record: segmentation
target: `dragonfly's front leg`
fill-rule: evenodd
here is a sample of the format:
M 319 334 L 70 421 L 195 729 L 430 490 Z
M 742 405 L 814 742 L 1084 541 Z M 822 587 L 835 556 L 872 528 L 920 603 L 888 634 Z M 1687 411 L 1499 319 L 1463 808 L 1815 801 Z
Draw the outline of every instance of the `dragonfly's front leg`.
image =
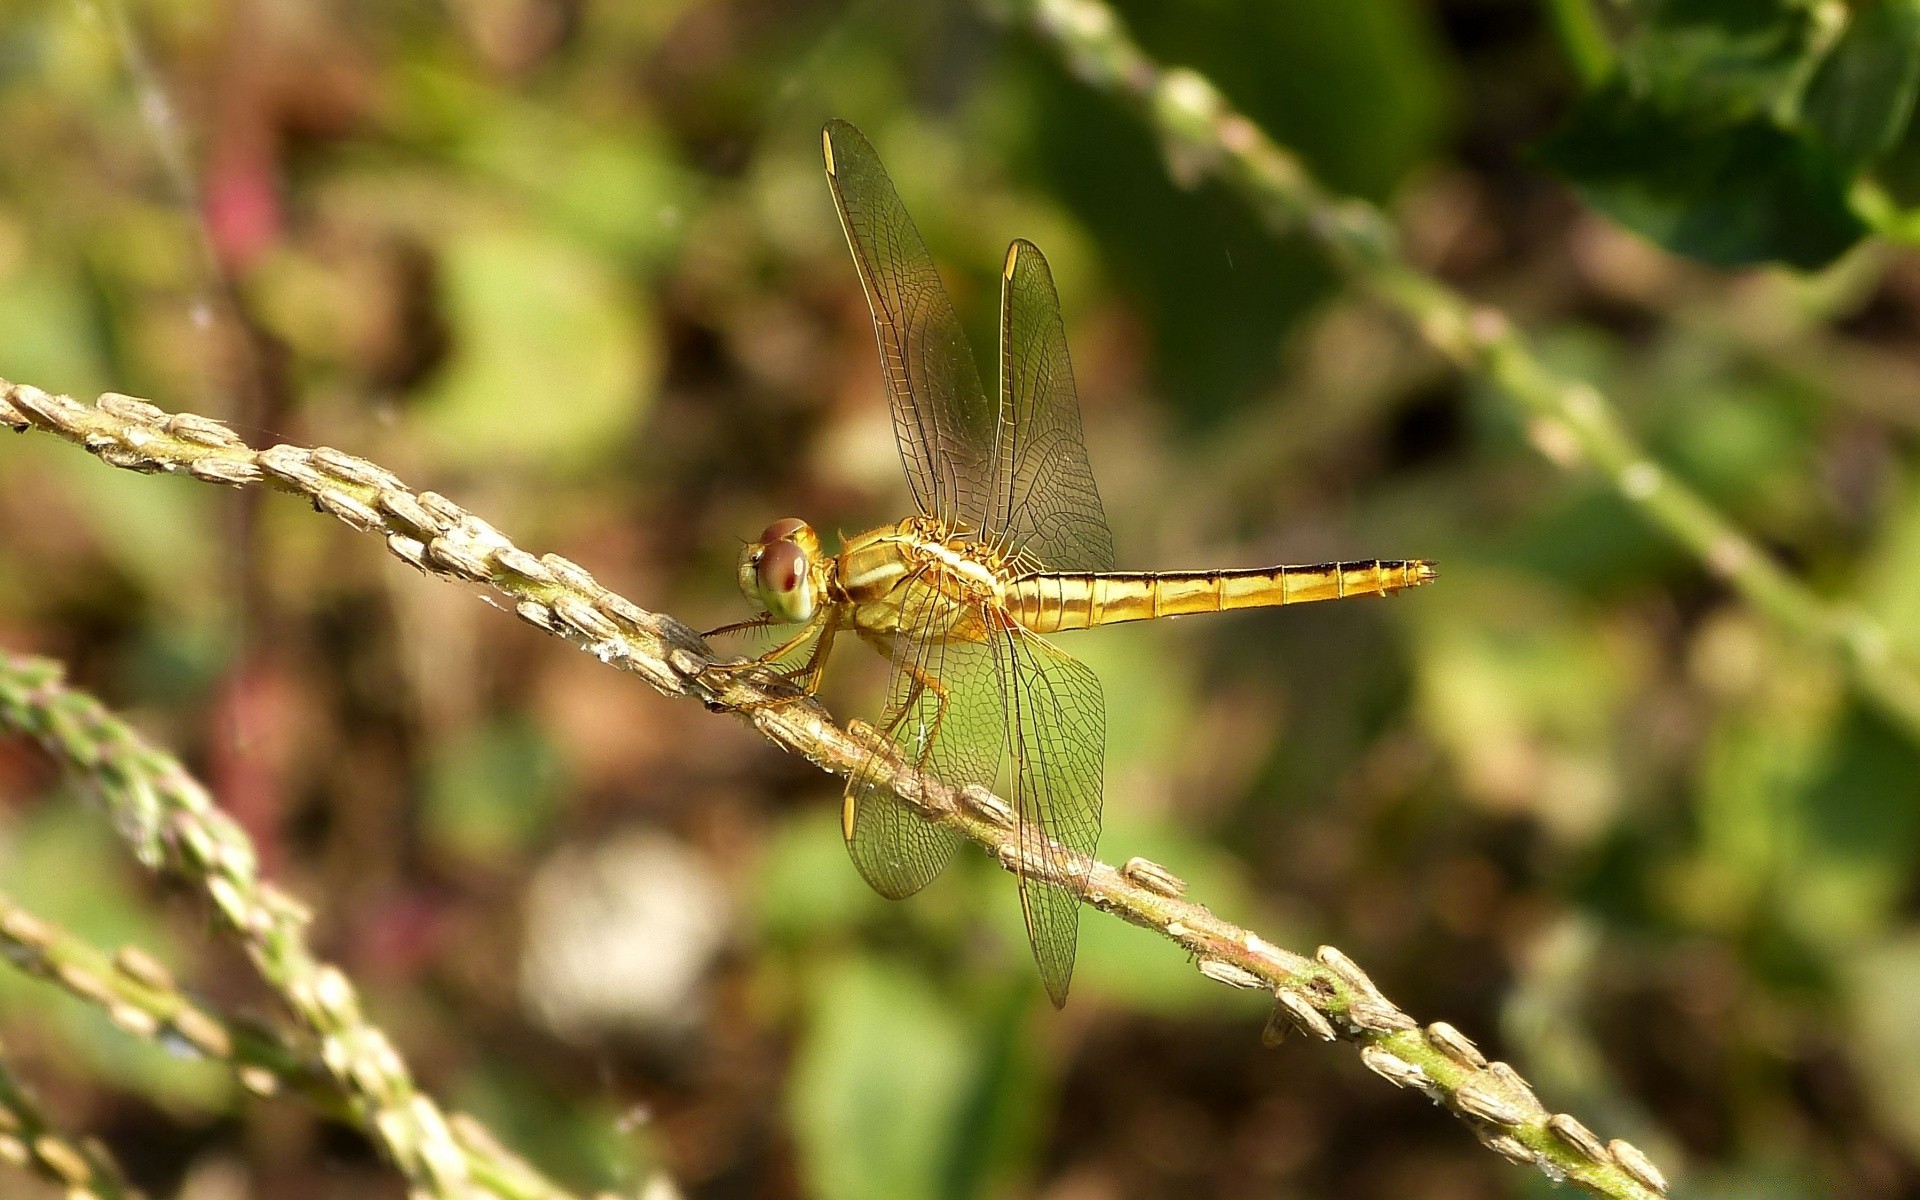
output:
M 805 624 L 797 635 L 759 657 L 739 662 L 714 664 L 708 669 L 729 673 L 737 673 L 758 667 L 767 667 L 777 679 L 796 688 L 796 695 L 767 697 L 742 703 L 738 707 L 742 712 L 791 703 L 810 698 L 818 691 L 829 653 L 839 626 L 837 614 L 829 608 Z M 781 670 L 776 666 L 782 658 L 811 639 L 817 639 L 806 663 L 792 670 Z
M 719 636 L 767 627 L 776 623 L 770 614 L 764 614 L 748 620 L 730 623 L 705 631 L 700 636 L 704 639 L 710 639 Z

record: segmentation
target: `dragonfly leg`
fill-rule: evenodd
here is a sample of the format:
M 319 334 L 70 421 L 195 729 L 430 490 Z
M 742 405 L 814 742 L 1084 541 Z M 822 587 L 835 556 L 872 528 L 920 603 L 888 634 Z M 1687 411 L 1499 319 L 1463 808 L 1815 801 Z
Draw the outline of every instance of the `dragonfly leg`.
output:
M 757 667 L 772 667 L 781 658 L 814 636 L 817 626 L 824 617 L 806 625 L 792 638 L 762 655 L 738 661 L 714 664 L 708 669 L 723 672 L 741 672 Z M 713 633 L 729 632 L 739 629 L 761 627 L 774 623 L 769 616 L 750 622 L 742 622 L 732 626 L 724 626 Z
M 738 706 L 742 712 L 792 703 L 812 697 L 818 690 L 839 622 L 830 610 L 807 624 L 797 636 L 759 658 L 738 663 L 715 664 L 711 669 L 726 672 L 737 672 L 756 667 L 767 667 L 775 679 L 796 689 L 796 694 L 745 702 Z M 772 667 L 785 655 L 804 643 L 809 637 L 818 637 L 806 663 L 792 670 L 782 670 Z
M 722 625 L 703 632 L 700 636 L 704 639 L 766 627 L 774 623 L 771 614 L 763 614 L 752 619 Z
M 929 762 L 932 749 L 937 742 L 948 705 L 948 690 L 938 681 L 917 667 L 908 667 L 910 685 L 906 696 L 884 732 L 897 738 L 899 726 L 915 708 L 925 693 L 930 691 L 934 694 L 936 706 L 931 724 L 916 734 L 917 752 L 914 757 L 916 766 L 924 770 Z

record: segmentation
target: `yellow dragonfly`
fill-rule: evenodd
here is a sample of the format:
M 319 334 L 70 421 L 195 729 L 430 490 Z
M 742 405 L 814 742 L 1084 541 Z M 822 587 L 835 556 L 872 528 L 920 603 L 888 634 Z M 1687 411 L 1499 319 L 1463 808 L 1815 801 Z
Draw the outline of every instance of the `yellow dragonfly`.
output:
M 923 241 L 869 142 L 851 124 L 835 119 L 822 130 L 826 174 L 870 308 L 894 427 L 917 515 L 849 538 L 830 555 L 813 529 L 799 518 L 776 521 L 741 552 L 738 582 L 762 615 L 714 632 L 797 624 L 794 636 L 747 664 L 775 667 L 806 696 L 815 693 L 837 636 L 853 632 L 891 661 L 888 700 L 881 728 L 902 759 L 956 787 L 1010 785 L 1020 858 L 1019 889 L 1029 939 L 1047 992 L 1056 1006 L 1064 1004 L 1075 958 L 1078 914 L 1101 826 L 1105 713 L 1097 677 L 1044 636 L 1125 621 L 1396 592 L 1433 579 L 1427 560 L 1375 560 L 1249 569 L 1137 573 L 1115 572 L 1112 539 L 1091 472 L 1056 289 L 1046 260 L 1030 242 L 1015 240 L 1005 259 L 1001 294 L 999 400 L 988 400 L 972 351 Z M 916 892 L 940 873 L 959 844 L 955 830 L 923 820 L 880 781 L 873 759 L 846 786 L 842 829 L 854 863 L 871 887 L 896 900 Z

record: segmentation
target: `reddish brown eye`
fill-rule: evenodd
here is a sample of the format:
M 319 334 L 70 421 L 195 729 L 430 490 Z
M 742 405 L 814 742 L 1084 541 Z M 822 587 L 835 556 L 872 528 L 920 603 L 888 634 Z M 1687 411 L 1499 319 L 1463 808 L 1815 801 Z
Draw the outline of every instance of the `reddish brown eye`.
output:
M 765 550 L 756 568 L 761 586 L 768 591 L 777 594 L 787 594 L 798 588 L 808 571 L 805 553 L 792 542 L 776 541 Z
M 787 518 L 771 524 L 763 531 L 758 540 L 762 543 L 772 543 L 786 540 L 805 527 L 805 522 L 796 518 Z

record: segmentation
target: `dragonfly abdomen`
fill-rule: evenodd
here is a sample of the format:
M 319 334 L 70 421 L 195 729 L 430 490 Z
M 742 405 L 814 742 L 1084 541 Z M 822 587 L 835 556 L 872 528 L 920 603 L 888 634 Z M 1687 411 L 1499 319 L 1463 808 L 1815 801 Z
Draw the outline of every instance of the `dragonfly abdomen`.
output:
M 1003 592 L 1004 607 L 1024 628 L 1039 634 L 1168 616 L 1273 606 L 1367 595 L 1385 595 L 1430 581 L 1435 575 L 1434 564 L 1425 560 L 1367 560 L 1236 570 L 1140 573 L 1033 573 L 1016 578 Z

